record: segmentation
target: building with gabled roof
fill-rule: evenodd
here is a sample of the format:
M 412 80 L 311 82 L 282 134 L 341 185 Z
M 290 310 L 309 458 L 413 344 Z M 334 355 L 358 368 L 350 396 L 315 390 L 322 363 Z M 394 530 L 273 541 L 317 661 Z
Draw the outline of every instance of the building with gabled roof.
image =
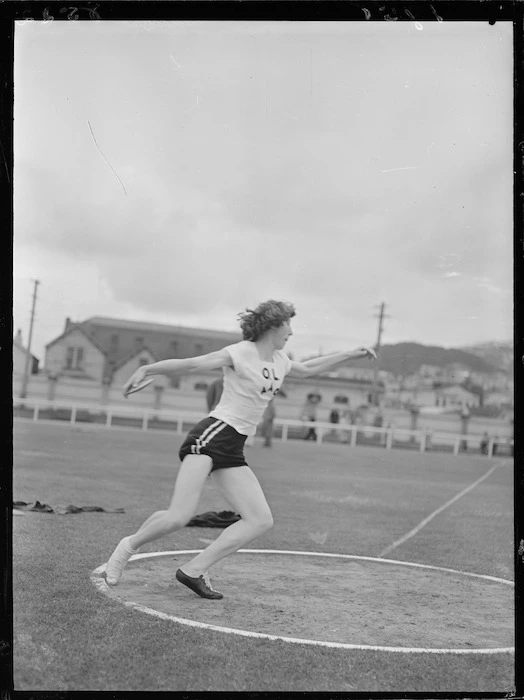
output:
M 17 333 L 13 340 L 13 375 L 24 375 L 28 352 L 27 348 L 23 345 L 22 338 L 22 334 L 20 329 L 18 329 Z M 39 359 L 30 352 L 29 369 L 29 374 L 37 374 L 39 367 Z
M 480 405 L 480 399 L 478 395 L 464 388 L 463 386 L 454 384 L 448 385 L 443 384 L 435 388 L 435 403 L 437 406 L 448 407 L 460 407 L 466 405 L 470 407 L 474 406 L 476 407 Z
M 81 323 L 72 323 L 68 320 L 64 332 L 59 336 L 46 345 L 45 358 L 45 370 L 49 375 L 56 376 L 60 375 L 102 381 L 106 369 L 107 361 L 105 350 Z
M 242 339 L 240 331 L 232 332 L 204 329 L 162 324 L 101 317 L 92 317 L 82 323 L 83 327 L 88 330 L 89 334 L 104 348 L 110 362 L 118 363 L 122 358 L 138 348 L 146 345 L 157 359 L 192 357 L 221 349 L 227 345 L 238 342 Z
M 155 322 L 138 321 L 99 316 L 94 316 L 81 323 L 82 325 L 92 327 L 99 329 L 105 328 L 134 331 L 141 331 L 149 333 L 172 334 L 188 335 L 208 339 L 225 339 L 232 342 L 237 342 L 240 338 L 240 331 L 236 332 L 212 329 L 192 328 L 179 325 L 163 324 Z M 66 319 L 66 323 L 71 320 Z
M 136 357 L 141 353 L 148 356 L 150 362 L 171 358 L 182 358 L 205 354 L 217 350 L 241 340 L 241 333 L 204 329 L 96 316 L 81 322 L 73 323 L 70 318 L 66 319 L 64 332 L 46 346 L 45 369 L 49 372 L 95 380 L 111 384 L 115 379 L 120 382 L 120 376 L 124 371 L 124 365 L 129 362 L 137 369 Z
M 155 363 L 157 359 L 146 345 L 142 347 L 134 350 L 116 364 L 112 369 L 110 377 L 111 383 L 117 386 L 122 386 L 139 367 L 145 364 Z

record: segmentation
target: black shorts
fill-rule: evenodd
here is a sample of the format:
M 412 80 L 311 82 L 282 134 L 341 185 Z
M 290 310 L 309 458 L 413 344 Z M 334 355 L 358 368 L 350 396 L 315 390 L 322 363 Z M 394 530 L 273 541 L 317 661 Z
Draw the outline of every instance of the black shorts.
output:
M 207 417 L 194 426 L 189 432 L 179 451 L 179 456 L 182 461 L 186 455 L 195 454 L 202 454 L 210 456 L 213 462 L 211 471 L 224 468 L 243 466 L 248 466 L 244 456 L 243 450 L 246 436 L 238 433 L 234 428 L 223 421 L 212 417 Z

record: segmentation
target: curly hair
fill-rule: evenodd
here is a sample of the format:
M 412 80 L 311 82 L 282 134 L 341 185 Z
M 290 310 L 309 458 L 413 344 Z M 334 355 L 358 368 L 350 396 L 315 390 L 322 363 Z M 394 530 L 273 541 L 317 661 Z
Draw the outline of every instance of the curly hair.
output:
M 288 321 L 295 316 L 295 307 L 290 303 L 281 301 L 269 300 L 259 304 L 254 310 L 246 309 L 246 311 L 238 314 L 240 325 L 243 335 L 244 340 L 256 341 L 270 329 L 279 327 L 284 323 Z

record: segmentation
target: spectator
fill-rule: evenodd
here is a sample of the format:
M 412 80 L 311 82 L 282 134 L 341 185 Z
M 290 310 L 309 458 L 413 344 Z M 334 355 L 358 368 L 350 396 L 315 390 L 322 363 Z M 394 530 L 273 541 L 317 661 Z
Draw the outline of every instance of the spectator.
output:
M 276 412 L 274 404 L 274 398 L 267 405 L 263 415 L 261 425 L 262 435 L 265 439 L 263 445 L 265 447 L 271 447 L 272 445 L 273 430 L 274 424 L 274 419 L 276 415 Z
M 223 389 L 223 377 L 220 377 L 212 382 L 207 389 L 206 400 L 209 413 L 217 406 L 221 397 Z
M 489 440 L 489 435 L 487 431 L 486 430 L 483 434 L 482 439 L 480 443 L 480 450 L 481 454 L 485 454 L 486 455 L 488 454 Z
M 335 408 L 333 408 L 330 413 L 329 419 L 330 421 L 333 425 L 337 425 L 340 421 L 340 416 L 339 411 Z M 331 432 L 331 435 L 336 436 L 338 437 L 338 433 L 334 428 Z
M 312 422 L 316 421 L 316 404 L 308 397 L 302 411 L 302 420 Z M 317 435 L 314 427 L 310 426 L 304 438 L 306 440 L 312 439 L 315 440 L 317 439 Z
M 382 414 L 380 410 L 376 414 L 373 421 L 373 426 L 379 428 L 383 428 L 384 419 Z M 386 433 L 374 433 L 374 438 L 380 445 L 383 441 Z
M 379 410 L 376 414 L 373 421 L 373 426 L 376 427 L 382 427 L 383 425 L 384 419 L 382 414 Z
M 334 424 L 338 424 L 340 422 L 340 418 L 339 411 L 335 408 L 331 410 L 330 415 L 330 422 Z

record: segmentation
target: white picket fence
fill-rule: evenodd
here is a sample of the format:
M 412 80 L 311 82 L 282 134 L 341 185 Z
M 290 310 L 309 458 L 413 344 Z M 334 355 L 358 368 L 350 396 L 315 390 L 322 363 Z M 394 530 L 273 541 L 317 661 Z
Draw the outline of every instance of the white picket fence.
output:
M 392 427 L 387 428 L 362 425 L 344 425 L 322 422 L 275 418 L 274 425 L 282 427 L 281 440 L 286 442 L 289 438 L 289 428 L 302 430 L 314 427 L 316 435 L 316 443 L 320 445 L 326 435 L 347 436 L 347 443 L 352 447 L 356 446 L 359 432 L 365 436 L 379 436 L 378 444 L 386 449 L 392 449 L 395 437 L 399 441 L 418 445 L 419 452 L 424 452 L 436 443 L 451 445 L 454 455 L 458 455 L 463 444 L 480 448 L 483 437 L 477 434 L 468 435 L 436 432 L 428 430 L 414 430 Z M 78 412 L 83 411 L 91 416 L 106 415 L 103 423 L 90 423 L 88 425 L 109 428 L 123 427 L 114 424 L 114 418 L 129 418 L 141 420 L 141 429 L 147 431 L 152 420 L 175 422 L 175 432 L 182 435 L 184 423 L 195 423 L 203 418 L 203 413 L 182 412 L 167 410 L 146 409 L 139 407 L 116 405 L 95 405 L 86 402 L 52 401 L 41 398 L 18 398 L 13 400 L 13 408 L 20 407 L 32 409 L 32 417 L 28 420 L 56 423 L 56 418 L 47 419 L 41 417 L 41 411 L 62 409 L 69 412 L 69 425 L 86 424 L 85 420 L 78 421 Z M 492 458 L 496 441 L 492 436 L 488 441 L 487 457 Z M 505 443 L 509 446 L 514 445 L 512 440 Z M 170 430 L 166 428 L 154 428 L 158 430 Z

